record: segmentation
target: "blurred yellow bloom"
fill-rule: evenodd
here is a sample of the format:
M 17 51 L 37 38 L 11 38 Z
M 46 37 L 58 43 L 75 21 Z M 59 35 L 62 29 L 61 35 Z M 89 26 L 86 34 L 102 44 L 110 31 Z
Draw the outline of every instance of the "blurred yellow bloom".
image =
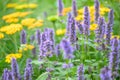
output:
M 62 12 L 63 17 L 64 16 L 69 12 L 71 11 L 71 7 L 67 7 L 69 8 L 64 8 Z
M 74 19 L 78 21 L 79 21 L 83 20 L 84 16 L 83 15 L 79 15 Z
M 0 32 L 0 39 L 4 38 L 4 34 Z
M 31 12 L 15 12 L 10 14 L 9 14 L 2 17 L 3 20 L 7 20 L 13 18 L 25 17 L 26 16 L 29 14 L 31 14 Z
M 4 26 L 1 28 L 0 29 L 1 32 L 5 32 L 6 34 L 10 34 L 10 35 L 22 30 L 23 28 L 21 24 L 11 24 L 7 26 Z
M 25 18 L 27 19 L 23 19 L 21 22 L 22 25 L 25 26 L 30 26 L 37 20 L 34 18 Z
M 18 59 L 22 57 L 22 54 L 20 53 L 15 53 L 17 54 L 12 53 L 10 55 L 9 53 L 6 57 L 6 58 L 5 62 L 10 63 L 12 58 Z
M 29 27 L 27 28 L 30 29 L 37 27 L 41 27 L 43 25 L 43 21 L 42 20 L 38 20 Z
M 33 29 L 31 28 L 39 27 L 43 25 L 43 20 L 38 20 L 34 18 L 26 18 L 28 19 L 23 19 L 21 22 L 22 25 L 28 27 L 28 29 Z
M 37 4 L 32 3 L 30 4 L 26 4 L 18 5 L 14 8 L 17 9 L 21 9 L 32 8 L 32 9 L 37 7 Z
M 96 29 L 98 25 L 96 24 L 91 24 L 90 26 L 90 30 L 96 30 Z
M 84 8 L 79 9 L 77 12 L 78 12 L 78 16 L 75 18 L 78 22 L 79 21 L 84 19 Z M 95 11 L 94 6 L 89 6 L 90 16 L 90 21 L 93 22 L 94 22 L 95 15 L 94 17 L 94 15 Z M 110 9 L 105 7 L 101 7 L 100 5 L 100 14 L 101 16 L 110 11 Z
M 7 8 L 13 8 L 17 6 L 19 4 L 15 3 L 9 3 L 8 5 L 7 3 Z
M 66 29 L 60 29 L 56 30 L 56 35 L 64 35 L 66 33 Z
M 20 20 L 17 18 L 10 18 L 6 20 L 5 19 L 6 23 L 16 23 Z
M 21 53 L 25 51 L 31 50 L 35 47 L 33 45 L 27 44 L 22 44 L 19 49 L 18 52 L 22 52 Z

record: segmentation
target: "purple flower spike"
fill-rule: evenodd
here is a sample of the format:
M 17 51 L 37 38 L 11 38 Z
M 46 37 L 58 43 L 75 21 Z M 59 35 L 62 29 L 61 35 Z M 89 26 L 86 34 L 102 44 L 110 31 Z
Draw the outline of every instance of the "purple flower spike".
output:
M 21 37 L 20 35 L 21 40 L 21 44 L 26 44 L 26 31 L 24 30 L 21 31 Z
M 69 39 L 71 44 L 77 43 L 76 42 L 76 29 L 75 22 L 74 18 L 72 18 L 72 22 L 70 26 L 70 32 Z
M 70 42 L 65 39 L 63 39 L 61 43 L 61 46 L 64 51 L 64 58 L 66 59 L 70 59 L 74 58 L 73 51 L 74 51 L 71 45 L 70 46 Z
M 114 22 L 114 13 L 112 9 L 111 9 L 108 15 L 108 19 L 109 17 L 106 29 L 106 45 L 109 46 L 110 46 L 110 42 L 112 29 Z
M 68 37 L 70 33 L 70 26 L 72 22 L 72 14 L 70 13 L 68 13 L 67 18 L 67 24 L 66 28 L 67 32 L 66 30 L 66 36 Z
M 77 26 L 80 33 L 81 34 L 83 34 L 83 28 L 82 24 L 79 23 L 81 22 L 76 22 L 76 26 Z
M 57 58 L 60 54 L 60 46 L 61 45 L 57 44 L 55 50 L 55 51 Z
M 72 0 L 72 12 L 74 17 L 78 16 L 77 15 L 77 9 L 76 0 Z
M 103 41 L 105 33 L 105 28 L 106 26 L 105 21 L 103 17 L 99 17 L 98 20 L 98 26 L 96 30 L 95 29 L 96 35 L 96 40 L 95 41 L 100 45 L 96 48 L 99 50 L 105 49 L 102 47 L 103 43 L 104 39 Z
M 36 30 L 36 36 L 37 44 L 40 45 L 41 41 L 41 37 L 40 30 Z
M 99 0 L 95 0 L 94 2 L 96 3 L 94 4 L 95 10 L 95 14 L 94 12 L 95 16 L 95 22 L 96 24 L 100 15 L 99 11 L 100 13 L 100 5 L 99 7 L 100 3 L 99 5 Z
M 78 76 L 77 80 L 85 80 L 84 77 L 84 71 L 83 64 L 81 64 L 78 68 L 77 72 L 77 76 Z
M 111 52 L 109 58 L 109 69 L 111 69 L 112 73 L 113 78 L 114 77 L 117 77 L 119 75 L 117 73 L 119 69 L 118 70 L 119 66 L 119 42 L 116 37 L 112 39 L 111 42 Z M 115 73 L 115 74 L 114 75 L 114 73 Z
M 12 79 L 15 80 L 20 80 L 20 77 L 19 70 L 17 62 L 15 58 L 12 58 L 11 68 L 12 70 L 11 69 L 12 73 Z
M 9 69 L 5 68 L 2 76 L 2 80 L 7 80 L 7 76 L 8 70 Z
M 32 80 L 32 68 L 31 59 L 28 59 L 27 61 L 25 70 L 24 75 L 24 80 Z
M 100 75 L 101 80 L 112 80 L 111 76 L 111 72 L 109 68 L 107 67 L 103 67 L 105 68 L 102 68 Z
M 61 16 L 62 16 L 62 14 L 64 6 L 62 0 L 58 0 L 58 15 Z
M 89 10 L 87 6 L 85 6 L 84 9 L 84 19 L 83 23 L 84 33 L 86 36 L 90 35 L 90 29 L 89 31 L 90 25 L 90 17 Z

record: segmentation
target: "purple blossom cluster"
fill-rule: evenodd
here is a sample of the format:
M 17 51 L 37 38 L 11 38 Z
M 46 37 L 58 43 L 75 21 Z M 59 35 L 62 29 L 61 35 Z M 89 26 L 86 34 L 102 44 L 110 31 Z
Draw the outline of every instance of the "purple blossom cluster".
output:
M 82 63 L 78 68 L 77 73 L 77 78 L 78 76 L 77 80 L 85 80 L 84 75 L 84 68 Z
M 111 51 L 109 57 L 109 69 L 111 70 L 112 74 L 112 75 L 114 78 L 117 77 L 119 68 L 119 42 L 117 38 L 116 37 L 112 39 L 111 42 Z
M 19 68 L 17 62 L 15 58 L 12 58 L 11 66 L 11 70 L 9 70 L 6 68 L 5 68 L 2 76 L 2 80 L 22 80 L 22 76 L 20 75 Z M 30 58 L 29 60 L 28 58 L 27 62 L 24 74 L 24 80 L 32 80 L 32 66 Z
M 96 35 L 96 41 L 95 39 L 96 43 L 98 43 L 99 44 L 97 48 L 99 50 L 104 50 L 104 47 L 101 45 L 104 45 L 104 38 L 106 25 L 105 21 L 103 17 L 99 17 L 98 20 L 98 26 L 96 30 L 95 29 Z
M 22 44 L 26 44 L 27 40 L 26 39 L 26 32 L 27 31 L 23 30 L 22 29 L 20 37 L 21 43 Z
M 54 39 L 54 31 L 51 29 L 46 28 L 42 34 L 41 35 L 41 39 L 40 52 L 40 56 L 50 56 L 50 57 L 54 54 L 55 50 L 55 48 L 54 44 L 55 46 L 54 42 L 55 44 Z
M 61 16 L 62 16 L 62 14 L 64 6 L 62 0 L 58 0 L 57 2 L 58 8 L 58 15 Z
M 106 45 L 109 46 L 110 46 L 110 42 L 112 30 L 113 25 L 114 21 L 114 13 L 112 9 L 111 9 L 108 15 L 108 21 L 106 29 Z

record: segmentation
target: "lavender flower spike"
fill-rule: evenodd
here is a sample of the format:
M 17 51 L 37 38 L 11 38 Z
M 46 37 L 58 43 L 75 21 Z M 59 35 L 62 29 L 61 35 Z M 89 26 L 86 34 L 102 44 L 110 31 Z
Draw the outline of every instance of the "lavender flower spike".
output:
M 67 24 L 66 28 L 67 32 L 66 30 L 66 35 L 68 38 L 70 31 L 70 26 L 72 22 L 72 14 L 70 13 L 68 13 L 67 18 Z
M 21 40 L 21 44 L 26 44 L 26 31 L 24 30 L 21 31 L 21 37 L 20 35 Z
M 90 33 L 90 29 L 89 31 L 90 25 L 90 17 L 89 10 L 87 6 L 85 6 L 84 9 L 84 18 L 83 25 L 84 29 L 84 33 L 87 37 Z
M 95 29 L 96 34 L 96 38 L 95 42 L 96 42 L 100 45 L 96 48 L 99 50 L 102 50 L 103 49 L 102 44 L 103 46 L 103 41 L 105 33 L 105 28 L 106 26 L 105 21 L 103 17 L 99 17 L 98 20 L 98 26 L 96 30 Z
M 77 11 L 76 0 L 72 0 L 72 12 L 74 17 L 78 16 L 77 15 Z
M 99 0 L 95 0 L 94 2 L 96 3 L 94 4 L 95 10 L 95 14 L 94 12 L 95 16 L 95 22 L 96 24 L 100 15 L 99 11 L 100 13 L 100 5 L 99 7 L 100 3 L 99 5 Z
M 61 45 L 57 44 L 55 50 L 55 51 L 57 58 L 60 54 L 60 46 Z
M 9 69 L 5 68 L 3 73 L 2 76 L 2 80 L 7 80 L 7 76 L 8 70 Z
M 109 68 L 110 68 L 112 72 L 112 76 L 115 77 L 119 76 L 118 75 L 117 73 L 119 69 L 118 70 L 119 66 L 119 42 L 116 37 L 112 39 L 111 42 L 111 52 L 109 58 Z
M 83 34 L 83 25 L 79 23 L 81 22 L 76 22 L 76 26 L 77 26 L 80 33 L 81 34 Z
M 109 68 L 107 67 L 103 67 L 105 68 L 102 68 L 100 75 L 101 80 L 112 80 L 111 76 L 111 72 Z
M 41 37 L 40 30 L 36 30 L 36 36 L 37 44 L 40 45 L 41 41 Z
M 31 78 L 32 74 L 32 66 L 30 62 L 31 62 L 31 59 L 29 59 L 28 58 L 27 63 L 24 74 L 24 80 L 32 80 L 32 76 Z
M 62 0 L 58 0 L 58 15 L 61 16 L 62 16 L 62 14 L 64 6 Z
M 65 39 L 63 39 L 61 43 L 61 46 L 64 51 L 64 58 L 66 59 L 70 59 L 74 58 L 73 51 L 74 51 L 71 45 L 70 46 L 70 42 Z
M 112 9 L 111 9 L 108 15 L 108 19 L 109 17 L 106 30 L 106 45 L 109 46 L 110 46 L 110 42 L 112 29 L 114 22 L 114 13 Z
M 12 58 L 11 68 L 12 70 L 11 69 L 12 73 L 12 79 L 15 80 L 20 80 L 20 77 L 19 70 L 17 62 L 15 58 Z
M 69 39 L 71 44 L 74 44 L 76 41 L 76 32 L 75 21 L 73 17 L 72 18 L 72 22 L 70 26 L 70 32 Z
M 84 73 L 83 64 L 81 64 L 78 68 L 77 72 L 77 76 L 78 76 L 77 80 L 85 80 L 84 77 Z

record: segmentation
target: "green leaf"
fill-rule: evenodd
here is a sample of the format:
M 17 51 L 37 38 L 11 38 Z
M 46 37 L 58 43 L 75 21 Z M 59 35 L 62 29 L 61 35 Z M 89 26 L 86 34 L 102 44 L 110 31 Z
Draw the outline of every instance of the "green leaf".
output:
M 40 65 L 44 63 L 44 61 L 41 61 L 35 60 L 30 63 L 37 65 Z
M 42 74 L 35 80 L 46 80 L 48 76 L 48 72 L 46 72 Z

